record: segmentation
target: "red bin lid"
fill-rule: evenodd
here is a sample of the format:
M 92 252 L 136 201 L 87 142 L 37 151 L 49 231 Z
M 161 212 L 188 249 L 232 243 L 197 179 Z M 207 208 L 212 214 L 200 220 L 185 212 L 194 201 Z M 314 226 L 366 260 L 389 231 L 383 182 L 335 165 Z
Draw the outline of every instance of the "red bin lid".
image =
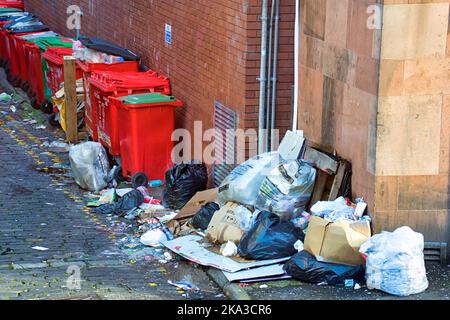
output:
M 170 83 L 168 78 L 163 76 L 157 76 L 156 72 L 151 71 L 149 72 L 94 72 L 89 79 L 90 83 L 104 92 L 114 92 L 122 90 L 144 89 L 149 88 L 149 89 L 157 87 L 166 87 L 170 90 Z

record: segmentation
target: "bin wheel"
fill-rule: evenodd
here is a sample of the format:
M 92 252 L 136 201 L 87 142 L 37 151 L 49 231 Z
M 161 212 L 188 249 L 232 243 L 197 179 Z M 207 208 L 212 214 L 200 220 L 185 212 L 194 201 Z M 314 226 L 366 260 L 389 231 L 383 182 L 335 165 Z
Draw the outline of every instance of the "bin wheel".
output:
M 37 102 L 37 97 L 33 95 L 33 97 L 32 97 L 30 102 L 32 107 L 33 107 L 33 108 L 38 110 L 40 107 Z
M 60 125 L 59 121 L 56 120 L 56 114 L 54 113 L 50 115 L 48 119 L 48 122 L 51 126 L 55 127 L 59 127 Z
M 28 81 L 25 81 L 23 82 L 21 87 L 24 92 L 28 93 L 29 89 L 30 89 Z
M 16 86 L 16 88 L 20 86 L 21 82 L 20 78 L 16 76 L 14 76 L 10 79 L 12 80 L 11 83 L 15 88 Z
M 133 188 L 138 188 L 142 186 L 146 186 L 148 184 L 148 180 L 147 176 L 143 173 L 138 173 L 133 176 L 131 181 L 132 183 Z
M 122 167 L 119 166 L 114 173 L 114 178 L 119 184 L 125 181 L 125 179 L 123 175 L 123 172 Z
M 47 114 L 51 114 L 53 111 L 53 104 L 49 101 L 45 101 L 47 102 L 43 102 L 40 106 L 40 110 L 44 113 Z
M 29 84 L 28 82 L 28 88 L 26 92 L 28 96 L 28 97 L 32 98 L 34 94 L 32 89 L 30 85 Z

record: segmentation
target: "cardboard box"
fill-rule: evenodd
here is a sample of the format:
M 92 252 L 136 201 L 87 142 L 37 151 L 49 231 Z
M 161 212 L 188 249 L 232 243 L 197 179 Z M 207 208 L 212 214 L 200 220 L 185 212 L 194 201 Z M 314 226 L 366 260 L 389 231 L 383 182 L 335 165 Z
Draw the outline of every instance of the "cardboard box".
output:
M 202 207 L 208 203 L 213 202 L 218 203 L 218 188 L 215 189 L 212 189 L 200 192 L 199 192 L 182 208 L 178 214 L 174 219 L 177 220 L 182 220 L 190 218 L 196 214 Z
M 369 222 L 365 221 L 356 222 L 346 221 L 332 222 L 316 217 L 311 218 L 305 240 L 305 250 L 316 257 L 319 261 L 351 265 L 360 265 L 366 263 L 359 252 L 360 246 L 371 238 L 371 230 Z
M 244 232 L 240 227 L 240 225 L 235 215 L 235 209 L 240 205 L 233 203 L 229 202 L 214 215 L 208 227 L 207 232 L 206 238 L 213 243 L 222 244 L 231 241 L 239 244 Z

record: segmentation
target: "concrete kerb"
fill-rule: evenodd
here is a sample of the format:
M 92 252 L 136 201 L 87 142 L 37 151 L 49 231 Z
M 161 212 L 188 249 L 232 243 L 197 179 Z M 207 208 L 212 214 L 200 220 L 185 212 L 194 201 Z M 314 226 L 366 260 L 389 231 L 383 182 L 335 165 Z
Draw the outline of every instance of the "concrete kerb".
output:
M 230 283 L 226 278 L 222 271 L 214 268 L 209 268 L 207 271 L 208 276 L 218 285 L 227 297 L 231 300 L 247 301 L 252 300 L 244 288 L 234 283 Z

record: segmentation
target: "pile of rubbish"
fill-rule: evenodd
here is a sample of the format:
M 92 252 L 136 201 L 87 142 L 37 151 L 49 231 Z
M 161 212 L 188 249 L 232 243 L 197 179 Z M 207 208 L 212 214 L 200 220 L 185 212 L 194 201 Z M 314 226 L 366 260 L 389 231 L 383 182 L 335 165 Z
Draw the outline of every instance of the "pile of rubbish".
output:
M 127 240 L 130 247 L 143 245 L 154 248 L 163 248 L 197 264 L 222 270 L 227 279 L 232 282 L 249 283 L 292 278 L 319 285 L 343 286 L 357 289 L 365 286 L 399 296 L 406 296 L 423 292 L 428 286 L 424 261 L 424 237 L 405 226 L 392 233 L 387 232 L 372 236 L 371 219 L 367 212 L 367 205 L 362 198 L 355 201 L 340 196 L 334 200 L 311 202 L 315 192 L 318 173 L 322 170 L 320 161 L 309 160 L 307 142 L 300 132 L 289 132 L 278 151 L 260 155 L 244 163 L 233 170 L 218 189 L 207 189 L 208 179 L 207 168 L 204 164 L 192 163 L 176 165 L 166 173 L 166 179 L 162 194 L 155 196 L 157 190 L 161 190 L 162 181 L 153 181 L 147 186 L 125 189 L 117 189 L 101 145 L 93 142 L 71 148 L 70 155 L 73 171 L 78 184 L 87 190 L 101 191 L 101 198 L 94 204 L 96 213 L 119 216 L 136 222 L 138 238 Z M 292 136 L 298 144 L 287 153 L 283 149 L 286 143 L 292 143 Z

